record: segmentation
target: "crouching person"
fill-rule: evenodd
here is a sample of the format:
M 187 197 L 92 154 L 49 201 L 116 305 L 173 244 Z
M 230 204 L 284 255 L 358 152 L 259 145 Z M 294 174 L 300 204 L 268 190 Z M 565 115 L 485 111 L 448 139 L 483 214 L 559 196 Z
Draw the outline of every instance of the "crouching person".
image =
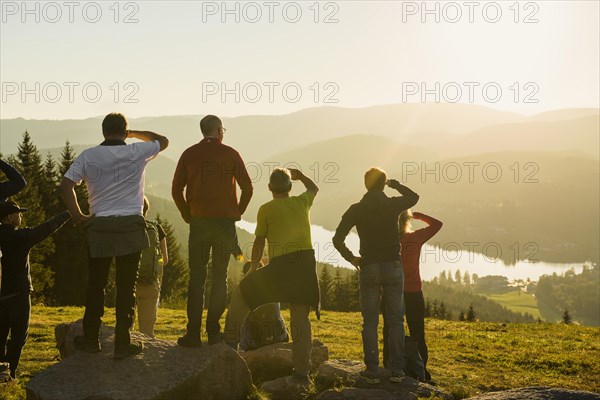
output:
M 65 211 L 37 227 L 18 229 L 22 222 L 22 213 L 28 210 L 20 207 L 15 202 L 9 201 L 0 204 L 0 248 L 2 252 L 2 270 L 0 292 L 0 362 L 9 362 L 10 375 L 14 380 L 22 349 L 25 344 L 28 334 L 31 304 L 30 294 L 33 290 L 30 273 L 29 256 L 30 250 L 60 228 L 69 218 L 69 213 Z M 6 340 L 10 334 L 10 340 Z
M 248 314 L 243 327 L 239 345 L 240 350 L 247 351 L 254 350 L 271 344 L 285 342 L 289 342 L 289 335 L 284 321 L 280 312 L 280 303 L 266 303 Z M 243 274 L 246 275 L 250 269 L 252 263 L 246 262 L 243 267 Z
M 252 251 L 252 266 L 233 293 L 225 324 L 225 341 L 237 351 L 241 328 L 248 313 L 266 303 L 285 302 L 290 303 L 291 321 L 293 376 L 284 378 L 292 385 L 307 389 L 311 383 L 309 376 L 312 344 L 312 334 L 309 318 L 310 306 L 315 307 L 319 319 L 320 292 L 317 279 L 315 253 L 312 247 L 309 212 L 319 188 L 314 182 L 296 169 L 275 169 L 270 177 L 269 188 L 274 198 L 260 207 L 257 218 L 256 237 Z M 290 196 L 293 180 L 299 180 L 305 185 L 306 191 L 298 196 Z M 258 269 L 265 245 L 268 240 L 269 265 Z
M 136 286 L 136 295 L 138 326 L 139 331 L 151 337 L 154 337 L 154 327 L 156 322 L 163 272 L 163 267 L 168 264 L 168 254 L 166 234 L 162 226 L 156 221 L 151 221 L 146 218 L 149 207 L 149 203 L 148 198 L 144 197 L 143 215 L 146 220 L 146 229 L 149 240 L 150 247 L 142 251 L 138 280 Z

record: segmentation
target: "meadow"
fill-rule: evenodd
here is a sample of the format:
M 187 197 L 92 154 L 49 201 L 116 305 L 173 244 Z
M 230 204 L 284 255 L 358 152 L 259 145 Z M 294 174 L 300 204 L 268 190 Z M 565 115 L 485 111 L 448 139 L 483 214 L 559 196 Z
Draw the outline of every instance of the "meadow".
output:
M 600 328 L 546 323 L 512 324 L 478 322 L 474 323 L 428 319 L 426 325 L 430 354 L 429 368 L 435 381 L 439 387 L 454 394 L 457 399 L 470 397 L 479 393 L 528 386 L 551 386 L 600 392 Z M 58 361 L 59 352 L 55 347 L 54 328 L 58 323 L 73 321 L 82 317 L 84 309 L 76 307 L 51 307 L 33 306 L 30 335 L 21 360 L 18 381 L 0 387 L 0 400 L 20 400 L 25 398 L 25 388 L 30 378 Z M 360 313 L 323 311 L 320 322 L 311 314 L 314 336 L 328 346 L 331 358 L 362 360 L 362 348 L 360 336 Z M 185 311 L 160 308 L 156 332 L 159 339 L 175 340 L 185 326 Z M 106 309 L 105 324 L 114 325 L 114 309 Z M 284 318 L 289 326 L 289 311 L 283 310 Z

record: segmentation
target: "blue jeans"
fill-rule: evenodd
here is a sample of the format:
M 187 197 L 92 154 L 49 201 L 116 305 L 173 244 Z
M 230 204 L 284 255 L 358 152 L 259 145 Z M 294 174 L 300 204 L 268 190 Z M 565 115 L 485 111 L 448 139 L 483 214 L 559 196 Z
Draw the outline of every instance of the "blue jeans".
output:
M 376 371 L 379 364 L 378 339 L 377 330 L 379 319 L 380 302 L 382 289 L 386 308 L 387 324 L 389 328 L 389 341 L 388 345 L 390 357 L 390 371 L 399 372 L 404 370 L 405 363 L 404 346 L 404 328 L 403 324 L 404 304 L 403 293 L 404 275 L 401 261 L 394 262 L 376 263 L 362 266 L 359 274 L 361 311 L 363 319 L 363 328 L 362 333 L 364 360 L 367 370 Z
M 212 252 L 212 265 L 210 297 L 206 323 L 206 331 L 208 335 L 218 334 L 220 330 L 219 320 L 223 314 L 226 306 L 227 290 L 227 279 L 228 265 L 231 254 L 235 252 L 237 245 L 237 238 L 234 220 L 229 219 L 193 217 L 190 223 L 189 248 L 189 264 L 190 272 L 188 289 L 187 310 L 188 321 L 187 328 L 187 334 L 199 338 L 200 334 L 205 297 L 205 284 L 207 276 L 207 270 L 209 259 Z

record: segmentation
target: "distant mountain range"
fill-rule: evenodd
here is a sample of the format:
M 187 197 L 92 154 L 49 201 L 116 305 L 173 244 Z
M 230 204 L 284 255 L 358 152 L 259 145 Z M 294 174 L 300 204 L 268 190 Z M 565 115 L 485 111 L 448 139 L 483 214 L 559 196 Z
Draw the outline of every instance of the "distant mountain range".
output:
M 227 130 L 225 142 L 240 151 L 255 182 L 255 195 L 244 218 L 253 221 L 259 206 L 271 198 L 267 188 L 268 175 L 273 165 L 293 163 L 318 182 L 321 189 L 312 211 L 312 222 L 334 230 L 347 206 L 360 199 L 365 190 L 361 179 L 365 170 L 372 166 L 382 166 L 391 176 L 402 180 L 422 196 L 416 209 L 437 216 L 445 222 L 445 226 L 431 243 L 498 243 L 505 251 L 502 258 L 509 263 L 516 253 L 507 249 L 516 243 L 520 250 L 517 259 L 531 254 L 533 249 L 522 249 L 529 243 L 536 244 L 535 258 L 542 261 L 563 262 L 598 261 L 600 252 L 599 196 L 600 166 L 600 114 L 598 109 L 579 109 L 557 110 L 528 117 L 474 105 L 442 104 L 401 104 L 355 109 L 328 107 L 309 109 L 282 116 L 251 116 L 223 119 Z M 48 121 L 15 119 L 0 121 L 0 151 L 6 155 L 14 152 L 26 128 L 43 155 L 48 151 L 56 157 L 67 138 L 79 151 L 101 140 L 100 117 L 81 120 Z M 183 150 L 200 139 L 198 124 L 200 116 L 172 116 L 130 119 L 130 128 L 153 130 L 167 135 L 171 141 L 170 148 L 149 165 L 147 172 L 147 192 L 154 197 L 170 199 L 170 186 L 177 159 Z M 160 208 L 177 216 L 172 202 L 165 202 Z M 300 184 L 295 184 L 294 193 L 301 192 Z

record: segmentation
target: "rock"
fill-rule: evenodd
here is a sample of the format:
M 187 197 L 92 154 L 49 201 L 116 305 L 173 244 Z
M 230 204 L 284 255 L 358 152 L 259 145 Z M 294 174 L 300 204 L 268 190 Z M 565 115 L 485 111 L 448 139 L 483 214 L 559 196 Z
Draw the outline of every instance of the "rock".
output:
M 417 400 L 418 398 L 416 394 L 410 392 L 402 393 L 391 393 L 385 390 L 381 389 L 348 388 L 345 388 L 339 391 L 332 389 L 323 392 L 316 397 L 316 400 Z
M 239 352 L 246 362 L 252 374 L 253 380 L 256 382 L 265 381 L 292 374 L 292 343 L 275 343 L 258 349 L 244 352 Z M 312 371 L 316 370 L 322 363 L 328 360 L 328 348 L 323 343 L 316 339 L 313 339 L 313 345 L 311 355 L 311 361 Z
M 486 393 L 469 399 L 470 400 L 600 400 L 600 394 L 596 393 L 557 388 L 543 387 L 528 387 L 526 388 L 521 388 L 504 391 Z
M 356 383 L 360 371 L 364 368 L 364 364 L 358 361 L 343 359 L 333 359 L 325 362 L 318 367 L 316 371 L 316 378 L 319 385 L 323 387 L 332 387 L 337 382 L 346 385 L 352 385 Z
M 271 400 L 301 400 L 305 399 L 311 390 L 314 390 L 314 384 L 307 385 L 303 385 L 299 383 L 290 376 L 286 376 L 265 382 L 260 386 L 260 390 L 267 393 Z
M 321 365 L 317 370 L 316 380 L 319 386 L 329 388 L 336 386 L 340 384 L 368 390 L 382 390 L 389 394 L 407 397 L 409 393 L 413 393 L 418 396 L 427 398 L 436 396 L 441 399 L 452 400 L 453 398 L 451 394 L 444 392 L 433 386 L 418 381 L 409 377 L 405 377 L 405 383 L 401 384 L 393 383 L 389 383 L 390 373 L 387 369 L 379 368 L 380 384 L 368 384 L 359 378 L 359 372 L 366 367 L 362 362 L 351 360 L 329 360 Z M 348 396 L 352 395 L 356 392 L 348 392 Z
M 190 399 L 244 399 L 252 389 L 251 375 L 242 358 L 226 344 L 188 348 L 179 347 L 175 342 L 150 338 L 137 332 L 132 333 L 133 338 L 144 342 L 145 348 L 141 354 L 119 361 L 114 361 L 113 328 L 103 326 L 101 341 L 103 347 L 101 353 L 91 354 L 78 351 L 73 353 L 72 339 L 81 329 L 81 323 L 77 322 L 56 329 L 58 341 L 65 359 L 31 378 L 27 386 L 27 400 L 67 400 L 84 399 L 93 400 Z

